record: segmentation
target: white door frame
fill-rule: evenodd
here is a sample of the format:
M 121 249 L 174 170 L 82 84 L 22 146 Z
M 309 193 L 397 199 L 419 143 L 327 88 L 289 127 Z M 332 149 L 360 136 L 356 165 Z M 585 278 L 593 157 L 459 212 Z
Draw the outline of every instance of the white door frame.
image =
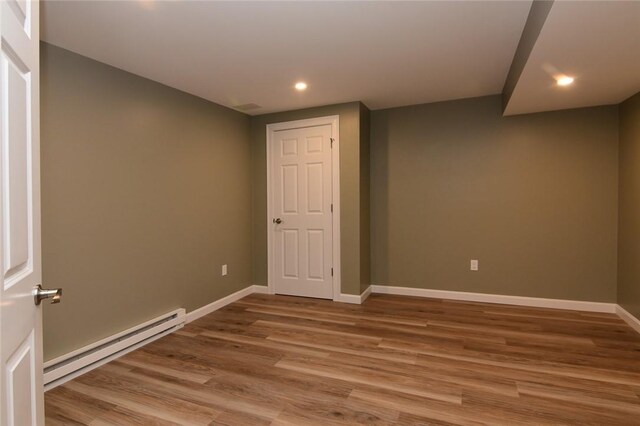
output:
M 268 255 L 268 294 L 275 294 L 275 285 L 273 275 L 273 241 L 271 228 L 273 215 L 272 166 L 271 150 L 274 132 L 284 130 L 327 125 L 332 125 L 332 154 L 331 158 L 332 164 L 332 202 L 333 206 L 332 225 L 332 254 L 333 274 L 332 278 L 333 288 L 333 301 L 338 300 L 341 293 L 340 235 L 340 162 L 339 150 L 340 146 L 339 139 L 339 115 L 322 117 L 271 124 L 266 125 L 266 150 L 267 172 L 267 213 Z

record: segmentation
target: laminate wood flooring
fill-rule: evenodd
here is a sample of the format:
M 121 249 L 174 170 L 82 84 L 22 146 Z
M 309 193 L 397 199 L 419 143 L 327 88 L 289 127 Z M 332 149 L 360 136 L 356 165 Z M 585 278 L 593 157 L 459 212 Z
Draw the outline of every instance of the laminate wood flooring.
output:
M 627 425 L 640 424 L 640 336 L 615 315 L 374 294 L 361 306 L 314 299 L 254 294 L 199 319 L 173 333 L 45 393 L 47 425 L 393 425 L 501 425 L 534 424 Z

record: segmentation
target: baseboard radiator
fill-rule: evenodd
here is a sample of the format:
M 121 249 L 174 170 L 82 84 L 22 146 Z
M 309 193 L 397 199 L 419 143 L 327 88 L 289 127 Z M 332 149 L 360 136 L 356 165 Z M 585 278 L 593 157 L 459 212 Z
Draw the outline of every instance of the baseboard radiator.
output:
M 185 309 L 177 309 L 146 322 L 59 357 L 44 363 L 44 376 L 45 392 L 61 384 L 146 344 L 185 326 Z

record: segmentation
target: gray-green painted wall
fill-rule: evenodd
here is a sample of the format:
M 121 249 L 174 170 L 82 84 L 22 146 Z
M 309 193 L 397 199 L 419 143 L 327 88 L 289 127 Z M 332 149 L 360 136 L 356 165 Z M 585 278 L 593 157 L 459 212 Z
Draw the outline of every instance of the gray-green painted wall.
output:
M 619 213 L 618 276 L 618 303 L 637 318 L 640 318 L 640 92 L 620 105 L 620 145 L 619 192 L 620 202 Z
M 358 102 L 250 117 L 47 44 L 42 44 L 42 184 L 44 284 L 65 289 L 64 305 L 45 307 L 45 359 L 53 358 L 180 306 L 192 310 L 252 284 L 267 284 L 265 124 L 331 115 L 340 115 L 341 157 L 342 293 L 360 294 L 370 283 L 451 290 L 612 302 L 616 300 L 617 248 L 620 253 L 618 301 L 635 315 L 640 315 L 637 258 L 640 251 L 639 190 L 638 94 L 620 108 L 620 244 L 618 248 L 618 107 L 600 107 L 502 118 L 500 96 L 373 111 Z M 469 259 L 480 259 L 480 272 L 469 272 Z M 220 277 L 220 264 L 229 264 L 229 276 Z
M 362 140 L 360 125 L 361 109 L 366 108 L 359 102 L 340 104 L 251 117 L 252 163 L 252 231 L 253 283 L 259 285 L 267 285 L 267 208 L 266 125 L 268 124 L 335 115 L 339 115 L 340 157 L 341 261 L 342 272 L 341 276 L 342 294 L 361 294 L 361 262 L 363 262 L 361 252 L 361 191 L 362 177 L 360 165 L 361 157 L 360 145 Z
M 248 116 L 50 45 L 41 44 L 42 90 L 41 95 L 42 217 L 43 281 L 47 287 L 64 287 L 63 304 L 45 306 L 44 319 L 45 360 L 53 358 L 176 308 L 196 309 L 251 284 L 251 158 Z M 229 272 L 225 278 L 220 275 L 221 264 L 228 264 Z
M 365 106 L 361 104 L 360 113 L 360 160 L 359 164 L 360 172 L 360 188 L 359 192 L 360 202 L 360 293 L 364 292 L 371 284 L 371 277 L 370 273 L 371 269 L 370 222 L 370 193 L 371 189 L 370 184 L 370 120 L 371 114 L 369 109 Z
M 511 295 L 608 302 L 616 301 L 617 194 L 618 190 L 618 119 L 616 106 L 599 107 L 507 117 L 501 116 L 501 96 L 479 98 L 382 110 L 372 112 L 371 141 L 372 283 L 376 284 Z M 469 271 L 469 259 L 479 259 L 479 272 Z

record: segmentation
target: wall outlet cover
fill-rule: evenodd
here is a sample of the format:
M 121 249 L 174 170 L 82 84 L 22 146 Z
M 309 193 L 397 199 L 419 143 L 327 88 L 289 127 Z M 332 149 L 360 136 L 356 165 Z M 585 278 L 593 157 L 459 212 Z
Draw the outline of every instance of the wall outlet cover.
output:
M 478 271 L 479 265 L 479 261 L 477 260 L 473 260 L 473 258 L 470 262 L 470 270 L 473 271 Z

